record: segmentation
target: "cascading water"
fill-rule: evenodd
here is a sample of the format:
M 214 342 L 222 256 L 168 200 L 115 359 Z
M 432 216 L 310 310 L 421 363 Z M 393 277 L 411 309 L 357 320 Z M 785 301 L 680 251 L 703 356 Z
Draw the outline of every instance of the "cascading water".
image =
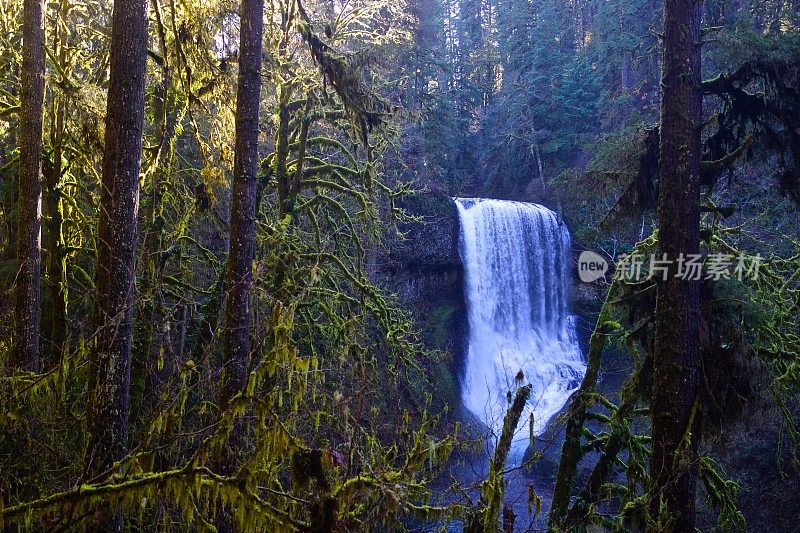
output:
M 532 384 L 531 400 L 522 421 L 533 415 L 535 436 L 541 434 L 549 421 L 565 404 L 577 387 L 586 369 L 575 333 L 574 317 L 569 316 L 567 302 L 569 279 L 570 237 L 566 225 L 560 224 L 556 214 L 540 205 L 498 200 L 456 198 L 461 225 L 460 251 L 465 273 L 469 328 L 468 350 L 462 394 L 465 406 L 499 434 L 508 404 L 508 393 L 522 384 Z M 516 439 L 517 446 L 528 439 Z

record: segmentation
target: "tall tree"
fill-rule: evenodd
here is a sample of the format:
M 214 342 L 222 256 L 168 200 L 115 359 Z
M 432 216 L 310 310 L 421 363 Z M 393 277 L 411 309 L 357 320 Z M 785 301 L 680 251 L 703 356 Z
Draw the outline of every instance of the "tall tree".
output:
M 64 92 L 53 96 L 51 107 L 50 141 L 52 149 L 51 164 L 45 170 L 46 185 L 45 208 L 47 223 L 47 230 L 45 242 L 46 256 L 46 279 L 49 290 L 49 325 L 48 352 L 54 359 L 58 360 L 65 355 L 67 348 L 67 316 L 68 296 L 66 244 L 64 238 L 64 163 L 63 165 L 67 121 L 65 117 L 70 95 Z M 72 5 L 66 0 L 60 0 L 56 10 L 56 27 L 53 32 L 53 56 L 59 71 L 68 72 L 71 67 L 67 38 L 68 34 L 67 22 Z
M 20 119 L 19 130 L 19 185 L 17 246 L 18 272 L 16 280 L 16 346 L 11 366 L 37 371 L 40 333 L 41 218 L 41 199 L 42 137 L 44 82 L 44 21 L 42 0 L 24 0 Z
M 458 53 L 457 62 L 455 66 L 456 82 L 460 90 L 458 102 L 460 113 L 468 114 L 482 106 L 482 100 L 480 78 L 480 57 L 484 47 L 485 31 L 484 22 L 482 14 L 482 2 L 478 0 L 458 0 L 459 19 L 456 27 L 458 39 Z
M 148 28 L 148 0 L 115 0 L 113 9 L 110 60 L 110 77 L 107 101 L 97 248 L 97 296 L 96 309 L 97 345 L 91 359 L 88 425 L 90 439 L 84 463 L 88 476 L 95 476 L 108 470 L 115 461 L 123 456 L 127 445 L 130 386 L 130 367 L 134 301 L 135 257 L 139 200 L 139 179 L 142 145 Z
M 254 257 L 256 202 L 256 176 L 258 168 L 259 103 L 260 99 L 263 19 L 263 0 L 242 0 L 240 16 L 240 37 L 239 66 L 235 126 L 235 144 L 230 239 L 226 280 L 227 300 L 224 345 L 224 382 L 222 392 L 222 406 L 244 386 L 250 346 L 249 337 L 251 325 L 251 293 L 253 282 L 252 268 Z
M 655 333 L 652 405 L 652 447 L 651 472 L 653 480 L 650 505 L 651 519 L 659 519 L 658 531 L 693 531 L 696 471 L 694 453 L 699 432 L 694 430 L 699 423 L 698 408 L 700 313 L 699 282 L 678 277 L 675 262 L 682 255 L 699 253 L 700 221 L 699 188 L 702 106 L 701 83 L 701 0 L 665 0 L 661 94 L 659 191 L 658 209 L 659 227 L 659 252 L 673 261 L 673 267 L 666 280 L 659 281 L 656 294 Z

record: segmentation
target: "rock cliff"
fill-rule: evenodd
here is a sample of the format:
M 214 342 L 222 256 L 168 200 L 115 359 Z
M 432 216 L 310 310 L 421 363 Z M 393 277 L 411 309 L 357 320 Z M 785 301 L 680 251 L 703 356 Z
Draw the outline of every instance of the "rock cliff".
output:
M 402 224 L 400 228 L 404 238 L 394 238 L 388 244 L 385 255 L 380 262 L 379 273 L 385 285 L 399 296 L 401 302 L 412 311 L 425 343 L 429 347 L 446 352 L 446 368 L 440 369 L 437 386 L 446 387 L 453 398 L 457 398 L 459 389 L 457 381 L 460 374 L 467 320 L 463 289 L 463 269 L 459 254 L 459 225 L 456 207 L 451 198 L 441 191 L 422 192 L 405 200 L 402 206 L 408 213 L 417 217 L 418 221 Z

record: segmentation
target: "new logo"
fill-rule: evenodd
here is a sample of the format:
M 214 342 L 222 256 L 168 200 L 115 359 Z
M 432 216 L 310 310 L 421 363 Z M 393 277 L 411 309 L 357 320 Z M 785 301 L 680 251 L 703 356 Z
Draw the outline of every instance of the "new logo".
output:
M 578 258 L 578 271 L 581 282 L 590 283 L 605 277 L 605 275 L 609 268 L 608 262 L 601 256 L 591 251 L 583 251 Z

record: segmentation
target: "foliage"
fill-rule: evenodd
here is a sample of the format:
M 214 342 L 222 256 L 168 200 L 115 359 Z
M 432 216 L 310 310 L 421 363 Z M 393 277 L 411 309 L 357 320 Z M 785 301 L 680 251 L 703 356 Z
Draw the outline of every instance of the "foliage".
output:
M 430 210 L 444 211 L 452 194 L 479 194 L 560 204 L 577 240 L 598 242 L 611 258 L 626 250 L 649 251 L 657 165 L 660 2 L 649 0 L 357 0 L 346 2 L 271 0 L 266 1 L 252 348 L 247 386 L 224 410 L 220 406 L 224 281 L 234 149 L 234 121 L 240 21 L 235 0 L 152 0 L 140 202 L 129 455 L 100 476 L 87 480 L 82 466 L 87 439 L 85 418 L 94 330 L 97 225 L 112 6 L 111 0 L 57 0 L 47 3 L 47 73 L 44 141 L 42 374 L 0 372 L 0 523 L 29 529 L 92 528 L 98 506 L 120 506 L 128 529 L 214 529 L 227 522 L 248 529 L 319 531 L 403 528 L 412 516 L 428 522 L 465 515 L 465 507 L 432 505 L 432 484 L 449 454 L 466 440 L 444 413 L 432 413 L 431 393 L 456 398 L 458 385 L 445 354 L 429 351 L 420 336 L 442 348 L 455 320 L 453 307 L 432 310 L 429 331 L 418 332 L 407 309 L 377 284 L 376 264 L 388 239 L 413 218 L 405 210 L 418 186 L 444 192 Z M 798 9 L 795 0 L 707 0 L 705 4 L 704 62 L 708 115 L 704 136 L 708 252 L 737 253 L 759 245 L 740 228 L 723 228 L 718 221 L 733 209 L 716 201 L 726 181 L 747 189 L 760 168 L 773 170 L 781 192 L 798 201 Z M 551 520 L 556 526 L 638 528 L 661 518 L 647 515 L 649 438 L 647 428 L 654 293 L 650 284 L 613 284 L 590 344 L 588 374 L 565 418 L 568 432 Z M 779 256 L 771 256 L 753 281 L 720 280 L 704 284 L 705 377 L 710 385 L 697 410 L 706 422 L 705 438 L 731 422 L 766 387 L 783 411 L 790 443 L 797 439 L 791 402 L 798 386 L 798 255 L 787 238 Z M 17 267 L 14 249 L 22 2 L 0 3 L 0 368 L 12 347 L 10 299 Z M 737 486 L 708 454 L 696 466 L 725 531 L 744 527 Z M 635 366 L 617 402 L 596 392 L 605 346 L 611 339 L 635 355 Z M 488 530 L 497 521 L 503 486 L 502 466 L 494 464 L 474 515 Z M 795 225 L 787 203 L 740 201 L 744 217 L 763 207 L 761 225 Z M 596 458 L 585 484 L 574 487 L 577 463 Z M 222 473 L 219 457 L 233 457 L 233 473 Z
M 405 215 L 395 202 L 414 191 L 407 185 L 382 170 L 383 155 L 396 139 L 396 122 L 383 95 L 382 63 L 408 39 L 403 4 L 369 0 L 338 7 L 294 0 L 267 2 L 265 41 L 268 75 L 262 108 L 269 109 L 259 185 L 254 341 L 246 387 L 223 410 L 218 406 L 221 362 L 220 316 L 225 296 L 222 285 L 232 164 L 238 18 L 233 2 L 153 2 L 149 58 L 137 276 L 136 325 L 132 375 L 131 445 L 129 454 L 103 475 L 87 480 L 82 473 L 89 355 L 93 349 L 94 245 L 109 34 L 110 2 L 76 3 L 64 0 L 48 5 L 48 86 L 45 125 L 46 156 L 62 153 L 56 203 L 45 202 L 46 217 L 60 213 L 60 226 L 45 225 L 46 238 L 56 231 L 62 241 L 66 313 L 71 317 L 64 350 L 43 349 L 44 374 L 5 373 L 0 379 L 0 471 L 0 522 L 29 528 L 90 527 L 98 504 L 123 509 L 125 526 L 137 529 L 192 527 L 213 530 L 223 518 L 244 529 L 320 531 L 400 524 L 408 516 L 434 517 L 459 511 L 427 505 L 428 482 L 459 440 L 456 430 L 441 427 L 440 416 L 427 415 L 425 396 L 406 388 L 409 382 L 427 383 L 422 368 L 438 357 L 421 347 L 407 312 L 372 282 L 365 266 L 369 254 Z M 16 9 L 2 4 L 4 75 L 2 133 L 13 129 L 18 67 Z M 218 457 L 235 441 L 233 473 L 221 473 Z M 15 140 L 3 136 L 4 173 L 10 173 Z M 243 426 L 244 441 L 229 438 Z M 11 203 L 4 203 L 2 215 L 7 222 Z M 1 362 L 10 346 L 3 341 Z
M 620 530 L 642 527 L 663 527 L 668 516 L 651 516 L 648 511 L 650 477 L 646 466 L 649 462 L 649 435 L 645 419 L 649 413 L 655 280 L 647 275 L 645 264 L 643 281 L 616 279 L 610 287 L 590 343 L 589 368 L 579 391 L 566 414 L 567 436 L 563 447 L 554 504 L 549 519 L 553 528 L 566 529 L 593 524 Z M 787 407 L 799 385 L 794 369 L 800 355 L 796 332 L 800 326 L 795 310 L 800 301 L 800 292 L 796 283 L 800 270 L 799 255 L 790 259 L 775 257 L 763 259 L 748 276 L 704 280 L 702 292 L 701 382 L 706 384 L 694 414 L 703 420 L 705 431 L 697 436 L 687 430 L 686 438 L 700 443 L 740 417 L 746 405 L 764 394 L 771 394 L 784 411 L 785 429 L 793 444 L 797 434 L 794 417 Z M 719 465 L 709 456 L 701 455 L 698 465 L 685 464 L 684 468 L 698 468 L 711 504 L 719 509 L 719 527 L 723 530 L 746 530 L 745 518 L 737 508 L 738 484 L 726 478 Z M 602 353 L 609 342 L 623 343 L 636 357 L 635 368 L 622 387 L 619 402 L 615 403 L 596 391 L 598 375 L 603 365 Z M 739 230 L 719 225 L 719 215 L 706 220 L 704 260 L 717 253 L 741 258 L 744 253 L 728 242 Z M 569 501 L 573 476 L 578 462 L 590 452 L 598 452 L 591 474 L 573 500 Z M 657 232 L 636 245 L 629 258 L 637 254 L 648 256 L 657 249 Z M 589 429 L 589 421 L 599 424 L 600 430 Z M 562 483 L 566 492 L 558 492 Z
M 732 63 L 738 66 L 703 82 L 703 93 L 715 101 L 709 118 L 703 125 L 703 159 L 700 178 L 708 196 L 714 192 L 722 176 L 728 176 L 728 185 L 733 180 L 737 166 L 744 162 L 774 160 L 776 168 L 772 171 L 780 193 L 796 203 L 800 202 L 797 163 L 800 157 L 800 146 L 797 142 L 800 129 L 796 119 L 800 86 L 797 66 L 798 32 L 789 32 L 776 36 L 754 37 L 751 31 L 719 37 L 737 44 L 727 51 L 738 60 Z M 658 125 L 638 129 L 635 133 L 609 135 L 601 143 L 585 179 L 599 180 L 608 191 L 619 191 L 612 206 L 608 207 L 599 228 L 607 231 L 624 218 L 637 218 L 654 207 L 656 202 L 658 155 Z

